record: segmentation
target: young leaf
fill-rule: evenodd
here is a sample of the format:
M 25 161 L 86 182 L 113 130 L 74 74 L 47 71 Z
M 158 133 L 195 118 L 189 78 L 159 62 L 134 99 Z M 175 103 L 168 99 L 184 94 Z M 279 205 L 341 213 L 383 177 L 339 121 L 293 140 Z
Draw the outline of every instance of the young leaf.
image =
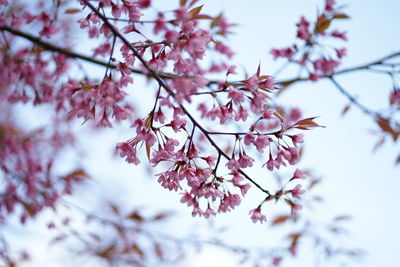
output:
M 150 156 L 150 144 L 149 146 L 146 142 L 146 154 L 150 163 L 151 163 Z
M 216 17 L 211 21 L 210 26 L 211 30 L 212 29 L 219 24 L 221 17 L 221 15 L 220 15 Z
M 154 115 L 153 112 L 151 112 L 144 121 L 144 125 L 146 128 L 150 128 L 151 126 L 151 125 L 153 118 Z
M 192 19 L 197 20 L 204 19 L 208 20 L 212 20 L 214 18 L 208 15 L 200 14 L 198 15 L 194 15 L 196 16 L 192 17 Z
M 349 19 L 350 18 L 347 14 L 341 13 L 337 14 L 336 13 L 333 17 L 333 18 L 338 19 Z
M 400 133 L 395 131 L 391 126 L 389 120 L 385 119 L 386 118 L 379 117 L 376 121 L 379 126 L 382 130 L 382 131 L 387 133 L 391 135 L 394 141 L 397 141 L 398 137 L 399 137 Z
M 189 11 L 192 15 L 192 17 L 194 17 L 198 15 L 201 11 L 204 5 L 200 5 L 200 6 L 194 8 Z
M 81 11 L 81 9 L 73 8 L 69 9 L 67 9 L 63 12 L 66 14 L 73 14 L 77 13 Z
M 132 244 L 130 247 L 130 251 L 138 255 L 142 258 L 144 257 L 144 253 L 142 249 L 135 244 Z
M 331 22 L 325 15 L 321 15 L 318 19 L 316 23 L 316 27 L 315 31 L 318 33 L 322 33 L 323 32 L 330 26 Z
M 182 6 L 186 6 L 185 5 L 187 1 L 188 0 L 180 0 L 180 4 L 181 8 Z
M 143 222 L 144 220 L 144 218 L 140 215 L 138 211 L 135 210 L 133 211 L 127 216 L 128 218 L 133 220 L 137 222 Z
M 324 127 L 326 126 L 322 126 L 312 121 L 318 117 L 311 117 L 299 121 L 295 123 L 295 124 L 288 128 L 288 129 L 293 128 L 301 129 L 304 130 L 308 130 L 317 127 Z
M 111 245 L 103 250 L 96 253 L 96 255 L 102 258 L 107 259 L 111 258 L 111 255 L 115 248 L 116 247 L 115 244 L 111 244 Z
M 275 226 L 273 225 L 278 225 L 283 223 L 289 219 L 290 217 L 286 215 L 281 215 L 283 216 L 279 216 L 274 219 L 271 224 L 271 225 Z
M 343 116 L 350 110 L 351 106 L 351 104 L 347 104 L 343 109 L 341 113 L 341 116 Z

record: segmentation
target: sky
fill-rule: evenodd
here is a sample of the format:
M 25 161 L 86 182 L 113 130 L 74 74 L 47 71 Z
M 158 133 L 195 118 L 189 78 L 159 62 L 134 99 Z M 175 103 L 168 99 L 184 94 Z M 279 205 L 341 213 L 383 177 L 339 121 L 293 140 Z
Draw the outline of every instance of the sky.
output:
M 326 199 L 315 215 L 322 220 L 341 214 L 349 214 L 353 219 L 345 224 L 350 232 L 343 242 L 365 250 L 367 254 L 361 262 L 350 261 L 347 266 L 392 266 L 398 259 L 400 231 L 400 214 L 398 189 L 400 185 L 399 167 L 395 167 L 393 163 L 400 150 L 398 145 L 389 142 L 376 152 L 371 152 L 377 138 L 369 132 L 374 126 L 371 120 L 354 107 L 344 118 L 339 115 L 348 101 L 327 80 L 316 83 L 304 83 L 297 85 L 281 96 L 280 102 L 301 107 L 306 116 L 319 116 L 318 122 L 327 127 L 307 132 L 305 154 L 300 167 L 312 168 L 324 180 L 317 192 Z M 220 215 L 210 221 L 191 217 L 189 209 L 177 204 L 180 196 L 162 189 L 153 178 L 149 178 L 146 169 L 134 167 L 112 159 L 113 144 L 131 138 L 129 129 L 116 136 L 113 131 L 105 131 L 96 138 L 90 138 L 85 144 L 87 151 L 84 161 L 93 177 L 103 177 L 90 184 L 88 189 L 79 192 L 81 200 L 86 201 L 88 207 L 98 205 L 98 196 L 104 195 L 111 200 L 121 203 L 164 209 L 178 209 L 179 220 L 162 230 L 171 231 L 181 229 L 174 234 L 182 235 L 194 228 L 198 229 L 198 234 L 205 238 L 213 234 L 207 229 L 228 226 L 227 230 L 219 236 L 227 243 L 252 247 L 272 245 L 270 239 L 275 240 L 273 230 L 267 225 L 252 224 L 248 216 L 248 210 L 253 208 L 261 197 L 254 189 L 250 192 L 239 208 L 229 214 Z M 230 21 L 238 23 L 228 43 L 237 53 L 234 60 L 237 65 L 251 71 L 261 62 L 263 72 L 272 73 L 281 65 L 273 61 L 269 52 L 270 48 L 285 47 L 292 43 L 295 35 L 295 24 L 301 15 L 313 16 L 322 1 L 298 0 L 254 0 L 250 1 L 226 0 L 204 1 L 204 12 L 214 13 L 220 9 Z M 372 0 L 345 0 L 338 3 L 347 5 L 346 11 L 352 18 L 337 25 L 348 32 L 348 56 L 343 63 L 343 68 L 365 63 L 400 49 L 400 16 L 400 2 L 395 0 L 376 1 Z M 336 78 L 360 101 L 371 108 L 380 109 L 387 104 L 390 85 L 388 79 L 375 74 L 358 72 Z M 209 248 L 201 253 L 193 252 L 190 259 L 181 266 L 235 266 L 235 256 L 215 248 Z M 19 226 L 15 226 L 15 241 L 23 240 L 24 244 L 37 244 L 37 240 L 46 230 L 41 226 L 33 233 L 24 232 Z M 69 265 L 60 264 L 59 258 L 50 256 L 45 258 L 39 256 L 35 264 L 26 266 L 42 266 L 51 262 L 51 266 L 74 266 L 73 260 Z M 310 266 L 311 260 L 307 255 L 284 266 Z M 45 255 L 46 245 L 36 246 L 37 255 Z M 161 6 L 168 6 L 167 2 L 159 1 Z M 38 225 L 48 218 L 37 220 Z M 340 266 L 333 264 L 324 266 Z

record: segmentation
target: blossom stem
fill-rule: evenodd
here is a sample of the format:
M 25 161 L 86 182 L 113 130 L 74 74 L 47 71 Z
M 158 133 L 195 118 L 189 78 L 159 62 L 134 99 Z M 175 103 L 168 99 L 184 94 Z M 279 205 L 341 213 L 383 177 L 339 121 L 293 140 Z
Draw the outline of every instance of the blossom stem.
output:
M 344 87 L 339 84 L 333 76 L 329 76 L 329 79 L 340 92 L 349 99 L 349 101 L 359 108 L 362 111 L 366 114 L 375 118 L 378 116 L 379 116 L 376 112 L 372 111 L 363 105 L 356 99 L 346 90 L 345 91 Z
M 40 46 L 45 49 L 63 54 L 67 56 L 72 58 L 76 58 L 95 64 L 113 69 L 117 68 L 115 64 L 109 64 L 105 61 L 99 60 L 89 56 L 76 52 L 72 51 L 69 49 L 58 46 L 48 42 L 44 41 L 39 38 L 32 35 L 12 28 L 6 25 L 0 26 L 0 31 L 6 31 L 15 35 L 21 37 L 30 41 Z M 386 65 L 384 62 L 386 61 L 400 56 L 400 51 L 396 51 L 377 60 L 364 64 L 343 69 L 331 74 L 335 76 L 352 72 L 365 70 L 370 71 L 379 71 L 369 68 L 373 66 Z M 281 80 L 276 83 L 286 85 L 291 85 L 298 82 L 302 82 L 309 81 L 309 77 L 298 77 L 290 79 Z M 172 79 L 176 76 L 174 74 L 162 72 L 156 72 L 159 77 L 166 79 Z M 226 91 L 226 89 L 221 90 L 211 91 L 197 93 L 194 95 L 218 93 Z M 137 74 L 146 75 L 143 71 L 135 68 L 129 68 L 132 72 Z M 219 83 L 215 80 L 210 80 L 208 85 L 215 84 Z M 320 79 L 325 79 L 329 78 L 328 76 L 324 76 Z M 159 43 L 153 43 L 148 45 L 154 45 Z M 131 47 L 137 47 L 136 45 Z M 380 72 L 386 72 L 385 70 Z
M 172 90 L 167 84 L 149 65 L 145 59 L 141 56 L 127 39 L 116 29 L 113 26 L 107 19 L 107 18 L 100 13 L 88 0 L 83 0 L 87 5 L 103 22 L 110 30 L 113 34 L 119 38 L 132 52 L 136 58 L 140 61 L 149 73 L 158 83 L 161 87 L 165 89 L 168 94 L 175 98 L 175 94 Z M 191 114 L 182 104 L 178 103 L 179 106 L 193 124 L 195 128 L 196 126 L 204 134 L 206 138 L 210 143 L 218 152 L 220 154 L 228 160 L 232 159 L 215 143 L 206 130 L 197 121 Z M 238 172 L 242 175 L 254 185 L 267 195 L 271 195 L 269 191 L 263 188 L 243 171 L 244 170 L 239 169 Z
M 111 63 L 113 56 L 114 51 L 116 42 L 116 37 L 114 34 L 113 38 L 111 51 L 109 59 L 105 73 L 103 80 L 103 81 L 107 78 L 108 70 L 109 72 L 109 67 Z

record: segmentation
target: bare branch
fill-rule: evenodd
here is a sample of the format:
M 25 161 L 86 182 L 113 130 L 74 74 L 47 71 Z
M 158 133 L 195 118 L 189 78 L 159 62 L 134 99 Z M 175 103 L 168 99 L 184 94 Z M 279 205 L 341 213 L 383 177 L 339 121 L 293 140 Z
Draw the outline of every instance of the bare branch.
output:
M 335 86 L 339 91 L 341 93 L 348 98 L 350 102 L 356 106 L 363 112 L 368 115 L 373 117 L 374 119 L 379 116 L 377 113 L 369 109 L 363 105 L 356 99 L 336 81 L 333 77 L 334 76 L 328 76 L 329 79 Z

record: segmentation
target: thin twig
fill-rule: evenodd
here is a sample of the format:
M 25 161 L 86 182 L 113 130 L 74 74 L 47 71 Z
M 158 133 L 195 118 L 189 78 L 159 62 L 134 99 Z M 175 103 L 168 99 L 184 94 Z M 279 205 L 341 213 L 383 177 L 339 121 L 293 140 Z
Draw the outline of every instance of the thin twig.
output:
M 4 25 L 0 27 L 0 31 L 6 31 L 30 41 L 40 46 L 44 49 L 60 53 L 72 58 L 76 58 L 102 66 L 114 69 L 116 68 L 116 64 L 109 64 L 106 62 L 69 50 L 44 41 L 39 38 L 12 28 L 8 26 Z M 377 116 L 375 112 L 371 111 L 360 103 L 331 77 L 334 76 L 356 71 L 363 70 L 371 71 L 370 67 L 373 66 L 380 65 L 390 59 L 400 56 L 400 51 L 398 51 L 376 60 L 369 63 L 340 70 L 334 73 L 330 76 L 320 77 L 323 79 L 331 79 L 335 86 L 366 114 Z M 145 67 L 149 73 L 170 95 L 174 97 L 174 93 L 162 79 L 172 79 L 178 76 L 174 75 L 175 74 L 160 72 L 156 72 L 150 68 L 146 61 L 136 52 L 135 47 L 122 36 L 107 20 L 103 15 L 96 10 L 97 15 L 102 18 L 104 22 L 132 51 Z M 214 132 L 209 132 L 203 128 L 181 104 L 179 104 L 180 107 L 196 127 L 200 129 L 215 149 L 228 160 L 231 158 L 219 148 L 209 134 L 219 134 Z M 308 81 L 309 78 L 297 78 L 279 81 L 278 84 L 291 84 L 299 82 Z M 239 170 L 240 173 L 257 187 L 267 194 L 271 194 L 260 186 L 245 173 L 241 170 Z M 143 71 L 138 69 L 130 68 L 133 73 L 144 75 L 149 75 Z M 217 84 L 219 81 L 211 80 L 208 85 Z M 204 92 L 204 94 L 211 94 L 212 92 Z M 221 90 L 215 92 L 223 92 Z M 93 6 L 88 3 L 88 5 Z
M 356 106 L 363 112 L 368 115 L 374 117 L 375 119 L 378 115 L 376 112 L 372 111 L 363 105 L 356 99 L 335 80 L 333 76 L 328 76 L 329 79 L 335 86 L 339 91 L 341 93 L 348 98 L 350 102 Z
M 0 31 L 6 31 L 15 35 L 21 37 L 34 43 L 40 46 L 44 49 L 55 52 L 63 54 L 68 57 L 80 59 L 94 64 L 110 68 L 111 69 L 115 69 L 117 64 L 110 63 L 110 64 L 106 61 L 99 60 L 87 55 L 72 51 L 72 50 L 58 46 L 48 42 L 44 41 L 39 38 L 27 33 L 17 30 L 5 25 L 0 27 Z M 170 79 L 176 76 L 167 73 L 159 72 L 157 73 L 160 77 Z M 138 74 L 147 75 L 143 71 L 135 68 L 129 68 L 134 73 Z
M 392 53 L 374 61 L 360 65 L 343 69 L 335 72 L 331 75 L 337 76 L 338 75 L 345 74 L 351 72 L 366 70 L 370 70 L 369 68 L 372 66 L 381 65 L 386 61 L 400 56 L 400 51 L 399 51 Z M 299 78 L 295 78 L 284 80 L 282 80 L 277 83 L 281 84 L 292 84 L 298 82 L 310 81 L 308 77 L 297 77 Z M 330 76 L 323 76 L 325 77 L 320 77 L 323 79 L 330 78 Z
M 103 22 L 113 33 L 115 35 L 131 50 L 134 55 L 143 65 L 149 73 L 158 83 L 161 87 L 165 89 L 168 94 L 174 98 L 175 98 L 175 94 L 172 90 L 158 73 L 153 70 L 149 65 L 145 59 L 141 56 L 127 39 L 114 27 L 88 0 L 83 0 L 87 5 Z M 197 121 L 185 107 L 181 104 L 177 102 L 182 111 L 183 111 L 193 124 L 195 128 L 196 127 L 203 133 L 206 138 L 215 149 L 228 160 L 232 159 L 215 143 L 215 142 L 210 136 L 204 128 Z M 269 191 L 263 188 L 242 170 L 240 169 L 237 171 L 241 174 L 263 192 L 268 195 L 271 195 Z
M 114 69 L 116 68 L 116 64 L 109 64 L 105 61 L 94 59 L 93 57 L 78 53 L 66 48 L 63 48 L 42 40 L 39 38 L 24 32 L 17 30 L 5 25 L 0 27 L 0 31 L 7 31 L 15 35 L 23 38 L 35 43 L 45 49 L 56 52 L 61 53 L 67 56 L 72 58 L 76 58 L 99 65 L 107 67 Z M 400 56 L 400 51 L 390 54 L 377 60 L 364 64 L 340 70 L 334 73 L 335 76 L 361 70 L 371 71 L 370 67 L 372 66 L 381 65 L 384 61 Z M 297 82 L 302 82 L 309 81 L 309 77 L 299 77 L 278 81 L 277 83 L 282 85 L 289 84 L 293 84 Z M 164 79 L 172 79 L 178 77 L 175 75 L 170 73 L 160 72 L 156 72 L 158 76 Z M 138 69 L 130 68 L 133 73 L 139 74 L 146 75 L 146 73 Z M 214 80 L 209 80 L 208 86 L 214 84 L 216 84 L 220 81 Z M 195 94 L 209 94 L 214 92 L 201 92 Z M 323 79 L 329 78 L 329 76 L 325 76 L 320 78 Z M 218 90 L 217 93 L 225 90 Z M 152 44 L 158 44 L 157 42 Z

